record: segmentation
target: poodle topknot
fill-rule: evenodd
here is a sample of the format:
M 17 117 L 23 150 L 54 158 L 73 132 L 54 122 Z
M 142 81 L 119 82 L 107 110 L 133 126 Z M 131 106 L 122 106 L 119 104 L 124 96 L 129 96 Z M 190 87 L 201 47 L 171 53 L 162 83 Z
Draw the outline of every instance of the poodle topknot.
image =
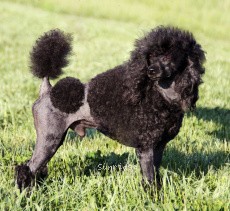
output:
M 198 88 L 202 81 L 201 76 L 205 71 L 203 65 L 205 58 L 204 52 L 191 33 L 177 28 L 160 26 L 146 34 L 143 38 L 136 40 L 134 49 L 129 60 L 116 67 L 98 75 L 85 84 L 81 83 L 79 79 L 69 77 L 62 79 L 53 86 L 49 83 L 49 78 L 57 78 L 62 72 L 62 68 L 68 63 L 67 57 L 71 50 L 71 36 L 59 30 L 52 30 L 39 38 L 31 52 L 31 70 L 34 75 L 43 79 L 39 95 L 33 106 L 34 121 L 37 134 L 36 144 L 32 157 L 26 165 L 30 168 L 18 168 L 20 177 L 17 181 L 19 187 L 29 186 L 30 180 L 21 179 L 23 174 L 29 174 L 31 179 L 45 166 L 62 144 L 69 128 L 73 129 L 79 136 L 84 137 L 86 128 L 95 128 L 107 136 L 135 149 L 140 163 L 143 180 L 151 184 L 156 180 L 160 188 L 159 169 L 164 149 L 167 143 L 177 135 L 181 126 L 185 111 L 195 108 L 198 97 Z

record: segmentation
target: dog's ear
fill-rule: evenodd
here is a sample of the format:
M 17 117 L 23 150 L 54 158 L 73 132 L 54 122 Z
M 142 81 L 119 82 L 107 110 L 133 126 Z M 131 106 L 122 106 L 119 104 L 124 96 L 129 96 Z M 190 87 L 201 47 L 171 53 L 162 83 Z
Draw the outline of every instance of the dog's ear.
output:
M 132 58 L 131 59 L 126 66 L 125 75 L 125 82 L 124 84 L 126 88 L 123 96 L 126 102 L 129 103 L 133 104 L 137 104 L 141 101 L 144 96 L 145 91 L 146 89 L 148 77 L 147 74 L 147 65 L 146 60 L 144 56 L 139 55 L 138 57 Z M 131 56 L 134 57 L 134 56 L 135 55 Z
M 188 53 L 187 60 L 187 70 L 190 74 L 191 80 L 195 85 L 195 83 L 199 85 L 201 83 L 202 83 L 201 75 L 204 74 L 205 70 L 204 66 L 203 65 L 206 59 L 205 56 L 205 52 L 202 50 L 200 45 L 196 43 L 191 49 Z
M 205 55 L 203 50 L 202 50 L 200 45 L 195 43 L 189 49 L 187 53 L 187 65 L 184 70 L 183 72 L 178 79 L 181 80 L 177 83 L 176 90 L 179 93 L 181 93 L 181 102 L 183 110 L 191 109 L 195 108 L 197 99 L 198 100 L 199 95 L 198 90 L 199 85 L 203 82 L 201 77 L 202 75 L 205 71 L 203 64 L 205 60 Z
M 193 63 L 193 67 L 196 68 L 197 71 L 201 74 L 203 74 L 205 71 L 205 67 L 204 69 L 203 65 L 206 60 L 205 53 L 202 49 L 200 45 L 196 43 L 193 47 L 191 51 L 189 53 L 188 57 L 188 61 L 192 62 Z

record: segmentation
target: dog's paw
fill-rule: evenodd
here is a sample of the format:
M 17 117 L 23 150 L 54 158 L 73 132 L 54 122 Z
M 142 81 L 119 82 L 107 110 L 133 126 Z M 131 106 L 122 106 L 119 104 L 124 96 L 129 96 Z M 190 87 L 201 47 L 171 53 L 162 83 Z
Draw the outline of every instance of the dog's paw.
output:
M 16 183 L 18 187 L 20 190 L 20 192 L 24 189 L 31 186 L 34 180 L 34 176 L 31 171 L 29 167 L 27 165 L 24 164 L 16 166 L 15 171 Z
M 33 174 L 30 169 L 29 166 L 25 165 L 26 164 L 22 164 L 15 167 L 15 172 L 16 184 L 19 189 L 21 193 L 23 189 L 24 189 L 32 187 L 35 183 L 41 184 L 42 181 L 45 180 L 48 175 L 48 170 L 47 166 L 42 166 L 36 174 L 36 175 Z

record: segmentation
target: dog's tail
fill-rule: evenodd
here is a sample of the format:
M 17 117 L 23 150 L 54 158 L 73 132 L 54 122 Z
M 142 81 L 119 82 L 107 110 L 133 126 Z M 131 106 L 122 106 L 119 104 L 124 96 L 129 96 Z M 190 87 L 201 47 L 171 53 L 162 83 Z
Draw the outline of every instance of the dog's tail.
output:
M 72 36 L 69 34 L 67 34 L 62 31 L 58 29 L 54 29 L 56 30 L 51 30 L 47 32 L 39 38 L 38 39 L 35 44 L 30 54 L 31 63 L 30 68 L 33 75 L 39 78 L 52 78 L 52 79 L 56 78 L 62 74 L 62 68 L 63 68 L 68 65 L 68 55 L 71 53 L 72 49 L 71 43 L 72 41 Z

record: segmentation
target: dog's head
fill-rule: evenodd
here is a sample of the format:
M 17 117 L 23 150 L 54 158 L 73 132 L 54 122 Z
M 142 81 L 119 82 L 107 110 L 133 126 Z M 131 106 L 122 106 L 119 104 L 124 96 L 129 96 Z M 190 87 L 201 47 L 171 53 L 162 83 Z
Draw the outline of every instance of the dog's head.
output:
M 126 73 L 127 75 L 127 82 L 129 89 L 126 94 L 127 99 L 134 103 L 140 102 L 146 95 L 145 93 L 149 86 L 155 86 L 165 99 L 170 103 L 179 103 L 182 109 L 185 110 L 195 106 L 195 103 L 198 98 L 198 87 L 201 82 L 201 76 L 204 72 L 203 63 L 205 59 L 204 53 L 199 44 L 195 40 L 192 34 L 186 31 L 171 27 L 158 27 L 152 31 L 143 38 L 136 41 L 135 45 L 135 49 L 132 53 Z

